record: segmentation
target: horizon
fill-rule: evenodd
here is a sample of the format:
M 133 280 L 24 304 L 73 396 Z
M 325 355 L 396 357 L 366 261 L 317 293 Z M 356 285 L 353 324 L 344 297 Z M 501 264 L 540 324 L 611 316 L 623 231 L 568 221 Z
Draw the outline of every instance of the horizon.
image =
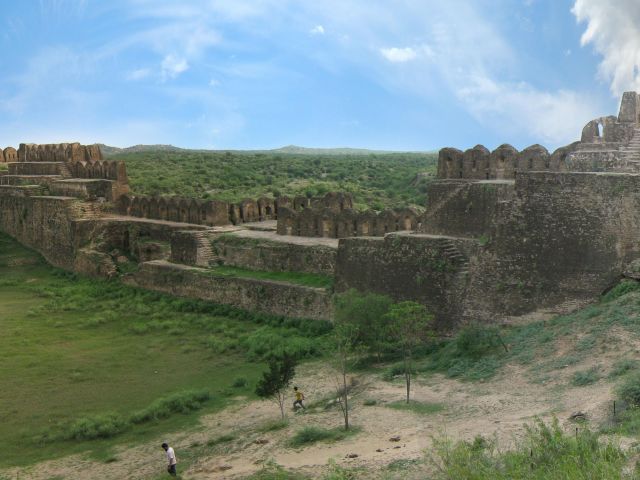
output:
M 479 143 L 492 149 L 506 142 L 521 150 L 538 142 L 550 151 L 579 139 L 582 127 L 593 118 L 616 114 L 621 93 L 640 86 L 640 6 L 631 0 L 554 2 L 550 0 L 456 0 L 443 5 L 437 2 L 367 2 L 359 0 L 321 2 L 199 0 L 185 4 L 176 0 L 116 0 L 107 5 L 88 0 L 46 0 L 6 4 L 1 15 L 0 60 L 6 73 L 0 80 L 0 146 L 28 143 L 58 143 L 67 139 L 126 148 L 137 145 L 169 145 L 198 150 L 272 150 L 295 144 L 318 149 L 361 149 L 396 152 L 429 152 L 448 146 L 463 150 Z

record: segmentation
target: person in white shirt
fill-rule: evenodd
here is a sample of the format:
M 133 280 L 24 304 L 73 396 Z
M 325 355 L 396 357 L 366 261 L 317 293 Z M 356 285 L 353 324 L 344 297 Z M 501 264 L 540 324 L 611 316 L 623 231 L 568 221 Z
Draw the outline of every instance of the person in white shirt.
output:
M 167 470 L 169 474 L 173 476 L 177 476 L 176 466 L 177 462 L 175 454 L 174 449 L 165 442 L 162 446 L 166 453 L 168 464 Z

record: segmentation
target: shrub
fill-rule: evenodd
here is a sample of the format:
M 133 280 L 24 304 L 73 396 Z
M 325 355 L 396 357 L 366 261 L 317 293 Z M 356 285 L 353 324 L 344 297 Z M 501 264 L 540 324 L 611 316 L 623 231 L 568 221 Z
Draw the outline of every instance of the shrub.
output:
M 609 377 L 616 377 L 621 376 L 633 370 L 637 370 L 640 366 L 640 362 L 636 360 L 630 359 L 623 359 L 614 363 L 611 370 Z
M 188 413 L 202 408 L 203 404 L 211 398 L 209 392 L 203 390 L 199 391 L 189 390 L 188 391 L 180 392 L 161 398 L 155 401 L 146 408 L 134 413 L 131 417 L 131 422 L 137 424 L 168 417 L 175 413 Z
M 496 447 L 496 442 L 478 437 L 472 442 L 463 442 L 453 443 L 446 440 L 438 440 L 434 442 L 435 455 L 429 459 L 439 472 L 434 478 L 438 480 L 468 479 L 479 480 L 505 480 L 510 479 L 555 480 L 612 479 L 632 478 L 624 475 L 623 470 L 626 460 L 624 452 L 616 445 L 610 442 L 605 443 L 598 440 L 598 434 L 583 429 L 577 436 L 564 434 L 556 419 L 549 426 L 538 419 L 533 426 L 527 427 L 525 438 L 517 443 L 514 449 L 502 453 Z
M 455 345 L 459 356 L 474 359 L 478 359 L 483 356 L 494 352 L 501 347 L 499 332 L 497 327 L 476 325 L 469 325 L 460 330 L 455 339 Z
M 571 382 L 573 386 L 584 386 L 592 384 L 596 382 L 600 379 L 600 375 L 597 367 L 594 367 L 587 370 L 582 371 L 578 371 L 573 374 Z
M 405 401 L 398 401 L 385 405 L 394 409 L 411 411 L 418 414 L 427 415 L 439 412 L 444 409 L 444 405 L 437 403 L 424 403 L 415 401 L 411 401 L 408 403 Z
M 355 433 L 359 430 L 353 427 L 348 430 L 342 428 L 328 429 L 312 426 L 307 426 L 296 432 L 288 444 L 293 447 L 299 447 L 323 441 L 336 441 L 341 440 Z
M 638 372 L 628 377 L 617 387 L 616 392 L 619 398 L 623 400 L 632 406 L 640 406 L 640 372 Z
M 629 293 L 640 289 L 640 282 L 632 280 L 623 280 L 618 284 L 610 290 L 602 297 L 602 301 L 606 303 L 616 299 Z
M 248 384 L 248 380 L 244 377 L 239 377 L 233 380 L 232 387 L 235 388 L 243 388 L 247 386 Z
M 125 431 L 131 424 L 116 413 L 109 413 L 109 414 L 97 415 L 79 419 L 70 425 L 67 431 L 62 434 L 62 438 L 66 440 L 93 440 L 103 438 L 109 438 L 117 435 Z

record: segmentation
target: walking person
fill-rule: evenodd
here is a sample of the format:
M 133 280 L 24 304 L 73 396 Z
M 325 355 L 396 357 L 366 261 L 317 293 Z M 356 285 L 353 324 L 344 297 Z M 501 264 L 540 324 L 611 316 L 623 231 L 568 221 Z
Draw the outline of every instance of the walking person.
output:
M 293 404 L 294 411 L 299 407 L 303 409 L 304 410 L 306 410 L 305 406 L 303 405 L 304 395 L 298 388 L 296 385 L 294 388 L 295 400 Z
M 174 449 L 165 442 L 162 446 L 166 453 L 168 463 L 167 472 L 172 476 L 177 476 L 176 466 L 177 462 L 175 454 Z

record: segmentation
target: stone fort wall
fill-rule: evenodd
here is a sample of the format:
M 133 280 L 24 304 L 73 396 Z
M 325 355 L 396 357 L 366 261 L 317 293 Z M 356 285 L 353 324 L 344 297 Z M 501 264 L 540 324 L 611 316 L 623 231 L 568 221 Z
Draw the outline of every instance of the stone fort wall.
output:
M 237 203 L 232 203 L 216 200 L 203 200 L 175 197 L 157 197 L 133 195 L 122 195 L 118 200 L 116 208 L 120 214 L 149 219 L 211 226 L 236 225 L 244 223 L 276 219 L 276 203 L 274 199 L 264 197 L 257 200 L 247 199 Z
M 325 196 L 312 198 L 298 197 L 292 200 L 285 197 L 278 200 L 278 214 L 277 233 L 281 235 L 287 235 L 311 237 L 344 238 L 359 236 L 383 236 L 387 233 L 403 230 L 413 230 L 418 227 L 419 213 L 411 208 L 387 210 L 380 212 L 372 211 L 360 212 L 353 209 L 353 200 L 351 195 L 340 192 L 329 192 Z

